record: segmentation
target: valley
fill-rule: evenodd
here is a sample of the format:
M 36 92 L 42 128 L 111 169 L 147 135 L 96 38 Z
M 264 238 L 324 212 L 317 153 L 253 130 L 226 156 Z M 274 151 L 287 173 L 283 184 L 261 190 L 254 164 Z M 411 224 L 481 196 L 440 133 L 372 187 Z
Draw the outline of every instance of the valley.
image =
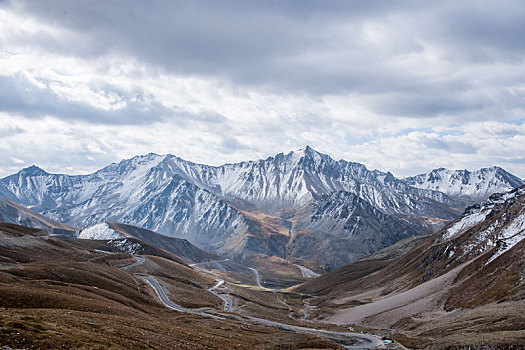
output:
M 523 307 L 525 262 L 523 251 L 525 242 L 523 238 L 525 201 L 525 188 L 521 187 L 506 194 L 496 194 L 474 206 L 468 208 L 456 221 L 434 234 L 420 240 L 401 256 L 382 254 L 374 255 L 328 273 L 314 280 L 293 288 L 294 291 L 316 295 L 309 303 L 316 308 L 313 318 L 336 324 L 352 324 L 371 329 L 388 329 L 392 337 L 406 346 L 420 348 L 481 347 L 490 344 L 494 348 L 511 348 L 525 341 Z

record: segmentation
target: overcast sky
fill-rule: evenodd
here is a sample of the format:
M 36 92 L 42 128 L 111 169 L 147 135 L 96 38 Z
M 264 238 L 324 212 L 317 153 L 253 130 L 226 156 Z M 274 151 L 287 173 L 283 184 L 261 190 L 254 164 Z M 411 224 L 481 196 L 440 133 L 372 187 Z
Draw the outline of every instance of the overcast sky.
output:
M 48 171 L 75 174 L 91 172 L 110 163 L 149 152 L 174 154 L 186 159 L 214 165 L 264 157 L 308 146 L 336 158 L 354 161 L 401 176 L 417 174 L 438 167 L 469 169 L 498 165 L 525 178 L 525 1 L 360 1 L 299 0 L 251 1 L 127 1 L 0 1 L 0 177 L 35 163 Z

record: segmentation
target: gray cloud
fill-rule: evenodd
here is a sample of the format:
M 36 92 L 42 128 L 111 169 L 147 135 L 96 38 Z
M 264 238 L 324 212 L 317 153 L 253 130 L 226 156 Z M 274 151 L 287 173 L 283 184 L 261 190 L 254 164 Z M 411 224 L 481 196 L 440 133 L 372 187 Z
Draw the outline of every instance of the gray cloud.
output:
M 137 148 L 129 145 L 133 142 L 145 151 L 185 153 L 191 158 L 216 163 L 217 157 L 206 157 L 212 147 L 225 161 L 248 159 L 301 147 L 307 142 L 336 157 L 354 154 L 339 149 L 358 149 L 376 165 L 385 160 L 400 172 L 409 173 L 415 159 L 433 156 L 403 151 L 386 156 L 382 149 L 392 137 L 402 145 L 411 130 L 426 130 L 420 141 L 440 158 L 436 166 L 447 166 L 447 157 L 456 157 L 450 164 L 461 164 L 469 154 L 477 154 L 475 161 L 482 167 L 488 155 L 509 150 L 518 165 L 522 148 L 516 140 L 524 131 L 511 125 L 524 125 L 525 35 L 525 3 L 518 1 L 445 0 L 436 2 L 410 1 L 315 0 L 225 1 L 200 0 L 188 1 L 123 1 L 15 0 L 0 2 L 0 8 L 19 21 L 20 27 L 4 27 L 5 35 L 0 35 L 0 59 L 13 55 L 30 53 L 27 65 L 0 71 L 0 112 L 39 120 L 49 115 L 65 121 L 85 122 L 94 127 L 90 132 L 98 132 L 97 125 L 123 135 L 112 145 L 77 146 L 78 160 L 95 158 L 84 162 L 86 169 L 112 157 L 106 154 L 133 155 Z M 473 142 L 481 136 L 469 134 L 469 142 L 446 139 L 447 135 L 461 135 L 467 127 L 502 139 L 497 142 Z M 87 65 L 89 69 L 63 69 L 52 61 L 58 57 L 79 66 Z M 82 97 L 83 87 L 106 102 L 104 109 L 96 100 Z M 20 129 L 0 130 L 0 136 L 10 137 Z M 31 55 L 41 54 L 46 69 Z M 90 147 L 100 148 L 102 155 L 94 156 Z M 75 129 L 76 134 L 88 138 L 94 136 Z M 12 154 L 19 159 L 31 159 L 25 154 Z M 64 84 L 63 94 L 54 87 Z M 395 163 L 394 156 L 407 159 Z M 522 165 L 513 167 L 524 174 Z
M 437 48 L 451 72 L 465 68 L 465 65 L 499 61 L 523 63 L 525 44 L 525 6 L 517 1 L 463 1 L 441 1 L 436 3 L 377 1 L 273 1 L 257 2 L 235 1 L 218 2 L 214 1 L 129 1 L 124 8 L 118 0 L 102 2 L 56 0 L 52 1 L 19 1 L 10 3 L 10 7 L 19 13 L 30 14 L 45 22 L 61 26 L 74 33 L 61 38 L 45 36 L 27 38 L 31 45 L 39 45 L 48 50 L 85 57 L 102 55 L 113 52 L 124 53 L 178 74 L 212 76 L 242 84 L 279 92 L 307 93 L 317 95 L 353 92 L 366 95 L 396 91 L 406 93 L 404 101 L 384 109 L 379 101 L 376 110 L 391 109 L 396 114 L 431 116 L 444 113 L 453 114 L 472 107 L 479 108 L 483 97 L 476 87 L 478 76 L 442 76 L 431 63 L 423 69 L 389 63 L 393 58 L 421 54 L 427 46 Z M 379 25 L 385 38 L 374 43 L 374 33 L 367 39 L 367 25 Z M 456 98 L 458 92 L 477 94 L 477 102 Z M 517 75 L 525 76 L 522 67 Z
M 111 1 L 100 2 L 56 0 L 52 1 L 17 1 L 11 5 L 20 12 L 33 14 L 44 21 L 60 25 L 75 32 L 79 35 L 68 38 L 76 43 L 72 45 L 66 40 L 52 40 L 44 38 L 40 44 L 52 49 L 85 55 L 90 54 L 96 55 L 113 50 L 122 51 L 179 72 L 199 74 L 221 74 L 242 82 L 273 83 L 278 85 L 283 82 L 268 80 L 298 80 L 296 88 L 306 81 L 325 77 L 324 81 L 318 80 L 321 85 L 330 85 L 326 80 L 335 82 L 334 90 L 344 89 L 345 84 L 339 85 L 333 74 L 345 75 L 339 78 L 348 83 L 359 70 L 374 71 L 368 67 L 381 65 L 382 57 L 421 50 L 421 42 L 446 43 L 451 57 L 462 57 L 470 51 L 470 59 L 475 60 L 483 52 L 515 55 L 524 48 L 525 10 L 520 2 L 480 1 L 443 1 L 433 4 L 408 1 L 393 3 L 389 1 L 271 1 L 257 2 L 235 1 L 218 2 L 214 1 L 129 1 L 124 8 L 121 2 Z M 399 32 L 403 39 L 380 47 L 364 47 L 359 40 L 363 23 L 381 22 L 393 34 Z M 362 65 L 346 71 L 340 62 L 330 62 L 330 57 L 314 65 L 293 66 L 279 63 L 283 59 L 294 58 L 305 54 L 329 52 L 335 48 L 353 58 L 345 68 L 357 63 Z M 340 32 L 347 27 L 349 32 Z
M 107 94 L 109 92 L 119 97 L 119 102 L 125 103 L 125 106 L 108 109 L 98 108 L 86 101 L 71 101 L 58 95 L 47 85 L 51 82 L 42 80 L 38 86 L 20 75 L 12 77 L 0 76 L 0 111 L 13 114 L 19 114 L 26 117 L 39 118 L 47 116 L 52 116 L 72 121 L 82 121 L 90 123 L 126 125 L 143 124 L 149 124 L 167 119 L 176 120 L 182 125 L 188 122 L 217 123 L 223 122 L 226 118 L 214 111 L 204 111 L 197 113 L 192 113 L 178 107 L 167 108 L 149 94 L 143 91 L 125 92 L 118 88 L 104 84 L 98 87 L 101 93 Z
M 24 131 L 22 128 L 13 126 L 0 126 L 0 136 L 1 138 L 8 137 L 24 133 Z

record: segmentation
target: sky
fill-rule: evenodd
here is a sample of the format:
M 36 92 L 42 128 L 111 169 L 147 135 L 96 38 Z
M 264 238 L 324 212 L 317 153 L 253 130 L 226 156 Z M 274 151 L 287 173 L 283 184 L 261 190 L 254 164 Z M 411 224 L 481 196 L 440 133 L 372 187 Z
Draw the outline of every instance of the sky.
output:
M 174 1 L 0 0 L 0 176 L 6 176 L 34 163 L 50 172 L 86 174 L 125 158 L 147 153 L 174 154 L 190 161 L 215 165 L 262 158 L 308 146 L 337 159 L 361 162 L 369 168 L 390 171 L 398 176 L 414 175 L 439 167 L 470 170 L 497 165 L 525 179 L 525 2 L 500 0 L 380 1 L 343 0 Z

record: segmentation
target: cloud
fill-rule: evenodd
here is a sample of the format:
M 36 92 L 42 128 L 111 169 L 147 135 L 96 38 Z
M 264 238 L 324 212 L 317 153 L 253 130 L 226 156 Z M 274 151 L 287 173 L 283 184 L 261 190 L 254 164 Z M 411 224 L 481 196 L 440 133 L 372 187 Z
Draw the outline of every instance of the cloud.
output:
M 3 138 L 12 136 L 20 134 L 21 134 L 25 131 L 21 128 L 16 126 L 8 126 L 2 125 L 4 126 L 0 126 L 0 138 Z
M 241 1 L 216 2 L 212 1 L 195 1 L 190 4 L 182 1 L 129 1 L 125 9 L 117 2 L 92 3 L 57 0 L 44 3 L 31 1 L 11 2 L 8 8 L 15 13 L 32 16 L 36 21 L 47 25 L 44 34 L 28 35 L 25 41 L 60 54 L 82 56 L 99 56 L 114 52 L 135 57 L 145 62 L 163 67 L 175 73 L 219 76 L 239 84 L 269 85 L 278 88 L 335 93 L 363 89 L 369 84 L 375 92 L 381 85 L 402 84 L 405 79 L 413 81 L 419 77 L 441 67 L 427 66 L 425 71 L 414 70 L 395 61 L 418 58 L 421 64 L 425 64 L 427 47 L 436 47 L 443 60 L 464 63 L 479 61 L 480 55 L 489 59 L 517 57 L 524 47 L 523 31 L 525 26 L 525 12 L 520 2 L 489 2 L 466 1 L 459 4 L 450 0 L 432 4 L 420 4 L 410 1 L 394 4 L 388 1 L 372 1 L 364 3 L 357 1 L 335 2 L 309 1 L 298 3 L 294 1 L 279 1 L 259 4 Z
M 259 158 L 309 145 L 337 158 L 361 161 L 370 166 L 407 175 L 437 167 L 476 167 L 497 164 L 506 166 L 525 177 L 520 145 L 525 119 L 525 64 L 524 55 L 525 5 L 519 1 L 443 1 L 430 3 L 417 1 L 263 1 L 154 1 L 102 2 L 55 0 L 45 1 L 0 1 L 0 115 L 5 126 L 0 137 L 10 141 L 0 147 L 8 155 L 0 165 L 4 175 L 16 167 L 11 158 L 45 165 L 50 169 L 66 169 L 72 163 L 81 173 L 142 152 L 173 153 L 195 161 L 216 164 Z M 32 130 L 37 124 L 41 132 Z
M 72 121 L 79 120 L 92 123 L 103 124 L 149 124 L 169 118 L 182 124 L 188 121 L 196 121 L 208 123 L 220 122 L 225 118 L 214 111 L 202 111 L 194 113 L 178 107 L 168 108 L 158 101 L 150 94 L 142 90 L 128 91 L 123 91 L 116 87 L 106 85 L 97 91 L 88 90 L 88 94 L 81 94 L 77 100 L 73 100 L 68 94 L 70 88 L 66 86 L 51 86 L 58 83 L 41 79 L 36 84 L 19 75 L 12 77 L 0 76 L 0 111 L 32 118 L 41 118 L 47 116 L 54 116 Z
M 525 133 L 518 133 L 519 128 L 523 130 L 524 124 L 516 125 L 505 123 L 481 122 L 479 123 L 470 123 L 467 127 L 463 128 L 461 133 L 455 135 L 443 134 L 441 130 L 415 131 L 402 135 L 386 137 L 380 137 L 353 147 L 347 152 L 347 158 L 358 160 L 374 168 L 391 171 L 400 176 L 407 176 L 425 172 L 431 169 L 442 167 L 453 169 L 466 169 L 473 170 L 483 167 L 500 166 L 520 176 L 524 175 Z M 513 129 L 517 131 L 510 136 L 505 133 L 496 135 L 487 129 L 487 125 L 502 130 Z M 482 134 L 479 130 L 485 130 Z

